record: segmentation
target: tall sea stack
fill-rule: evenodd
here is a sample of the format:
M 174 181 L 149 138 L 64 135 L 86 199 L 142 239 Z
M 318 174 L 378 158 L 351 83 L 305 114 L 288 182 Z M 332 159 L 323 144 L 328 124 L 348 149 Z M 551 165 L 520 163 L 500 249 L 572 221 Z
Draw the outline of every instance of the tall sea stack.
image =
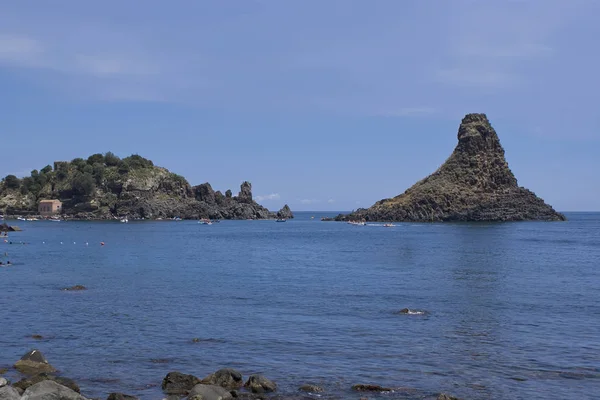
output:
M 517 180 L 510 169 L 506 160 L 504 150 L 495 131 L 484 114 L 468 114 L 463 118 L 458 131 L 458 144 L 452 154 L 437 171 L 415 184 L 404 193 L 393 198 L 381 200 L 368 209 L 360 209 L 348 215 L 339 215 L 335 220 L 402 221 L 428 222 L 435 221 L 503 221 L 541 220 L 556 221 L 565 220 L 565 216 L 557 212 L 532 192 L 518 185 Z

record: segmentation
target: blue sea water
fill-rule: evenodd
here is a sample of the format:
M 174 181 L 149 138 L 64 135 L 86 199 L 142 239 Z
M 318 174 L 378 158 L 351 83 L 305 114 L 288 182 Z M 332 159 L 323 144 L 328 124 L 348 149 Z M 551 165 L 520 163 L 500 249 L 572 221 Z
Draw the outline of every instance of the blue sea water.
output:
M 113 390 L 153 399 L 163 398 L 159 384 L 168 371 L 176 370 L 202 377 L 222 367 L 234 367 L 246 375 L 260 372 L 277 382 L 281 392 L 292 393 L 303 383 L 318 383 L 327 389 L 326 397 L 359 398 L 348 389 L 357 382 L 408 388 L 381 398 L 422 398 L 442 391 L 467 399 L 592 399 L 600 393 L 600 213 L 570 213 L 567 222 L 548 223 L 400 224 L 392 228 L 319 221 L 320 213 L 299 213 L 297 218 L 281 224 L 273 221 L 226 221 L 208 226 L 189 221 L 111 223 L 93 222 L 18 222 L 25 231 L 11 234 L 12 244 L 0 242 L 0 249 L 16 265 L 0 269 L 0 366 L 10 366 L 31 348 L 39 348 L 61 373 L 79 383 L 85 396 L 103 398 Z M 397 314 L 404 307 L 426 311 L 422 316 Z M 59 289 L 77 284 L 86 285 L 88 291 L 66 292 Z M 32 340 L 33 333 L 44 336 L 44 340 Z

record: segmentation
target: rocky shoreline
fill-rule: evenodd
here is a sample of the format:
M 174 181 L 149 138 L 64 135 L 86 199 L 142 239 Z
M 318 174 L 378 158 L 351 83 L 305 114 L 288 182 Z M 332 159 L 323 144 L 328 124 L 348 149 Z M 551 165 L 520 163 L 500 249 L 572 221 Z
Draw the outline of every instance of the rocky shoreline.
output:
M 263 399 L 292 400 L 305 400 L 318 398 L 339 399 L 352 398 L 364 400 L 381 396 L 388 398 L 413 398 L 437 400 L 460 400 L 446 393 L 428 394 L 412 388 L 400 387 L 385 387 L 373 384 L 354 384 L 343 394 L 331 391 L 326 387 L 308 383 L 300 385 L 296 391 L 281 393 L 277 384 L 261 374 L 252 374 L 245 378 L 240 372 L 230 368 L 223 368 L 202 378 L 196 376 L 175 371 L 168 372 L 160 384 L 163 393 L 162 400 L 219 400 L 236 399 L 259 400 Z M 19 373 L 19 380 L 13 383 L 1 376 L 9 370 L 0 368 L 0 400 L 87 400 L 91 398 L 81 393 L 81 388 L 74 380 L 61 376 L 55 367 L 51 365 L 39 350 L 35 349 L 29 351 L 11 367 Z M 106 400 L 137 400 L 137 396 L 116 392 L 107 393 Z
M 152 161 L 136 155 L 121 159 L 110 152 L 105 154 L 94 154 L 86 159 L 78 158 L 69 162 L 57 161 L 39 170 L 31 170 L 31 176 L 19 178 L 11 174 L 0 180 L 0 214 L 31 217 L 41 213 L 41 201 L 52 202 L 52 210 L 44 210 L 47 215 L 54 213 L 63 219 L 78 220 L 110 220 L 126 218 L 130 220 L 155 219 L 258 219 L 294 218 L 287 204 L 275 214 L 253 200 L 251 182 L 244 181 L 237 196 L 230 189 L 223 192 L 213 189 L 208 182 L 193 186 L 183 177 L 161 167 L 155 166 Z

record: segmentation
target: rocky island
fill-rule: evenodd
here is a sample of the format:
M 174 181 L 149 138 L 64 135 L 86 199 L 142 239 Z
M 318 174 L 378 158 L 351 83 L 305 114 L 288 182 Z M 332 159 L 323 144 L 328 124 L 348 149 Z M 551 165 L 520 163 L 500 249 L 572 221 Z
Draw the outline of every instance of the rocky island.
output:
M 208 182 L 192 187 L 185 178 L 155 165 L 149 160 L 136 154 L 122 159 L 110 152 L 105 154 L 95 154 L 85 159 L 77 158 L 69 162 L 56 162 L 41 169 L 32 171 L 31 176 L 20 179 L 13 175 L 6 176 L 0 183 L 0 213 L 7 215 L 38 215 L 38 206 L 43 199 L 57 199 L 60 203 L 60 213 L 64 218 L 83 219 L 112 219 L 123 216 L 133 219 L 151 219 L 168 218 L 197 219 L 201 218 L 220 219 L 264 219 L 277 218 L 277 214 L 270 211 L 253 200 L 251 183 L 243 182 L 237 197 L 229 189 L 224 193 L 214 190 Z M 279 211 L 288 215 L 292 213 L 287 205 Z
M 412 186 L 402 194 L 393 198 L 380 200 L 368 209 L 359 209 L 348 215 L 338 215 L 335 219 L 339 221 L 355 220 L 378 221 L 402 221 L 425 222 L 454 221 L 511 221 L 534 220 L 561 221 L 566 219 L 532 192 L 519 186 L 505 158 L 505 153 L 497 134 L 485 114 L 468 114 L 463 118 L 458 131 L 458 144 L 452 154 L 437 171 Z

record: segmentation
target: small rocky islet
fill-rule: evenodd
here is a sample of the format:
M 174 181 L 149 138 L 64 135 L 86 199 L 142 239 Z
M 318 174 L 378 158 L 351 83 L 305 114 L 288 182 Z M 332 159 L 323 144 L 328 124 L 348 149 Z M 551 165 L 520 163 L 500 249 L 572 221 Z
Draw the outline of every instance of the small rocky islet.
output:
M 402 194 L 392 198 L 380 200 L 369 208 L 356 210 L 349 214 L 343 214 L 325 220 L 350 221 L 438 222 L 497 221 L 523 221 L 528 220 L 551 221 L 565 221 L 565 216 L 559 213 L 528 189 L 520 187 L 505 158 L 505 153 L 498 136 L 485 114 L 467 114 L 462 120 L 458 130 L 458 144 L 450 156 L 438 170 L 415 184 Z
M 245 380 L 241 373 L 231 368 L 223 368 L 201 379 L 193 375 L 174 371 L 167 373 L 160 386 L 165 400 L 216 400 L 239 399 L 258 400 L 262 399 L 285 400 L 305 400 L 317 398 L 339 399 L 348 398 L 348 395 L 340 395 L 336 393 L 328 393 L 328 389 L 312 384 L 304 384 L 292 393 L 279 393 L 277 384 L 261 374 L 252 374 Z M 79 385 L 71 379 L 60 376 L 56 368 L 52 366 L 39 350 L 35 349 L 28 352 L 12 366 L 21 374 L 21 379 L 14 383 L 0 376 L 0 400 L 89 400 L 81 392 Z M 366 399 L 372 396 L 384 395 L 388 398 L 395 394 L 401 396 L 417 394 L 419 399 L 460 400 L 445 393 L 425 394 L 414 389 L 401 387 L 393 388 L 370 384 L 354 384 L 348 390 L 356 394 L 350 398 Z M 137 400 L 137 396 L 116 392 L 107 394 L 107 400 Z
M 38 203 L 44 199 L 59 199 L 62 204 L 61 216 L 65 219 L 94 220 L 111 220 L 123 217 L 131 219 L 167 219 L 171 218 L 192 219 L 257 219 L 294 218 L 293 214 L 287 204 L 275 214 L 253 200 L 251 183 L 244 181 L 237 196 L 230 189 L 224 192 L 215 191 L 208 182 L 195 186 L 190 185 L 184 177 L 157 166 L 150 160 L 138 155 L 133 155 L 122 159 L 109 152 L 105 154 L 94 154 L 86 159 L 78 158 L 68 161 L 58 161 L 39 170 L 33 170 L 30 176 L 20 179 L 13 175 L 6 176 L 0 183 L 0 212 L 7 216 L 34 215 L 38 214 Z

